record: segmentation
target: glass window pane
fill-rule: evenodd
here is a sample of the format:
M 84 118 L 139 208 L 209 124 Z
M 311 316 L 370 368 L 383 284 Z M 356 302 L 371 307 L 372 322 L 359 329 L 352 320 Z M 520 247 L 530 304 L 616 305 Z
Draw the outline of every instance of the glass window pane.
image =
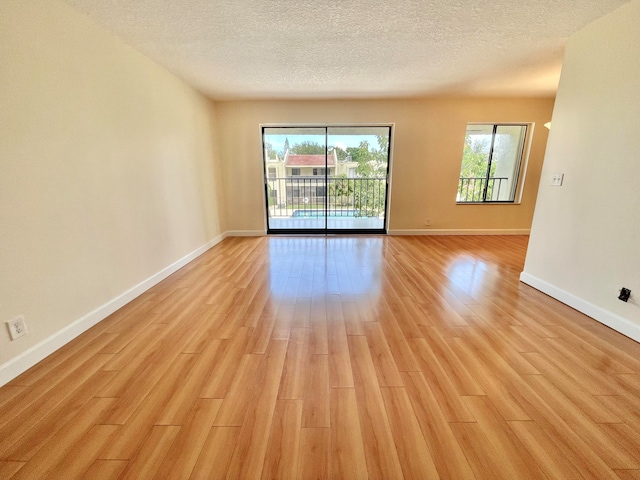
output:
M 493 125 L 468 125 L 465 137 L 460 175 L 458 194 L 458 201 L 467 202 L 478 202 L 483 201 L 485 188 L 487 184 L 487 172 L 492 141 L 493 131 Z
M 487 193 L 487 201 L 514 201 L 526 130 L 526 126 L 516 125 L 502 125 L 497 126 L 494 144 L 494 150 L 491 163 L 491 174 L 490 183 L 491 191 Z
M 325 128 L 291 127 L 270 127 L 262 129 L 267 172 L 276 171 L 275 177 L 268 173 L 267 183 L 268 213 L 268 229 L 316 229 L 321 230 L 325 228 L 325 219 L 323 213 L 325 206 L 325 196 L 317 194 L 319 187 L 324 187 L 324 177 L 314 177 L 314 171 L 325 168 L 326 157 Z
M 373 230 L 384 231 L 390 137 L 391 127 L 350 126 L 342 127 L 263 127 L 264 159 L 265 163 L 268 231 L 291 230 Z
M 329 152 L 336 160 L 336 169 L 329 171 L 329 182 L 328 207 L 330 214 L 337 219 L 331 222 L 331 228 L 340 229 L 356 228 L 361 229 L 384 229 L 386 198 L 390 128 L 375 126 L 352 126 L 350 127 L 329 127 L 327 140 Z M 347 217 L 349 221 L 343 221 Z
M 457 196 L 457 202 L 465 203 L 492 202 L 502 201 L 509 202 L 514 201 L 526 133 L 526 125 L 469 124 L 466 131 Z

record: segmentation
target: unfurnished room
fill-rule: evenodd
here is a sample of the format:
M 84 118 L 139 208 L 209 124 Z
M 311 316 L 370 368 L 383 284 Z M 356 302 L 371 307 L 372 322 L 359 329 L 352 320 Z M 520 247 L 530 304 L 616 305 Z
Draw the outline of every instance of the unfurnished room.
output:
M 0 479 L 456 479 L 640 479 L 640 122 L 640 0 L 445 1 L 334 1 L 0 0 Z

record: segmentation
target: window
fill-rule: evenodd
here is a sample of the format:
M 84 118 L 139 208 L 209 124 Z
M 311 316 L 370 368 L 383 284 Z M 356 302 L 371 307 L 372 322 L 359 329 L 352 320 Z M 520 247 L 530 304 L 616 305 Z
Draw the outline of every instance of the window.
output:
M 316 176 L 320 176 L 318 175 L 325 176 L 327 172 L 327 169 L 325 168 L 313 168 L 313 175 Z
M 276 178 L 276 168 L 268 168 L 268 178 Z
M 326 196 L 326 187 L 324 186 L 319 186 L 315 187 L 315 193 L 317 197 L 322 197 Z
M 301 172 L 301 169 L 299 168 L 292 168 L 291 171 L 291 175 L 294 176 L 300 176 Z
M 457 203 L 511 202 L 515 201 L 519 174 L 521 167 L 527 129 L 527 125 L 491 124 L 467 124 L 457 196 Z

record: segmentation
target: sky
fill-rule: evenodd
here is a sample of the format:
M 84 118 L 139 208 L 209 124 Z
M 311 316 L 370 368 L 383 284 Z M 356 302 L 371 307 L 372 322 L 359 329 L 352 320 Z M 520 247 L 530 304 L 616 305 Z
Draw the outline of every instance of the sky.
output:
M 265 140 L 271 144 L 273 149 L 279 152 L 284 152 L 284 143 L 286 138 L 288 138 L 290 146 L 307 141 L 316 143 L 322 145 L 325 143 L 325 135 L 291 134 L 284 135 L 274 134 L 265 134 Z M 328 135 L 328 147 L 338 146 L 344 150 L 349 147 L 358 147 L 361 141 L 367 141 L 371 147 L 378 148 L 377 140 L 375 135 Z
M 302 126 L 284 126 L 264 127 L 263 130 L 266 142 L 270 143 L 273 149 L 278 152 L 284 153 L 284 140 L 288 138 L 290 146 L 304 142 L 312 142 L 321 145 L 325 145 L 325 132 L 328 133 L 327 141 L 328 147 L 339 147 L 345 150 L 350 147 L 358 147 L 361 142 L 365 141 L 369 143 L 371 149 L 378 149 L 377 135 L 389 136 L 391 130 L 391 126 L 373 126 L 355 125 L 353 126 L 328 126 L 324 127 Z

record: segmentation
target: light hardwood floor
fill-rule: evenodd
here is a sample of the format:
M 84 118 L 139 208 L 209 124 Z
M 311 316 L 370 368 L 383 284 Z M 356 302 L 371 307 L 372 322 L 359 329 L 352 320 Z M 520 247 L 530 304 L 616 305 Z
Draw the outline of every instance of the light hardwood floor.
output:
M 640 479 L 640 345 L 518 281 L 527 245 L 527 237 L 378 237 L 228 238 L 0 390 L 0 479 L 212 478 L 217 479 L 486 479 Z

